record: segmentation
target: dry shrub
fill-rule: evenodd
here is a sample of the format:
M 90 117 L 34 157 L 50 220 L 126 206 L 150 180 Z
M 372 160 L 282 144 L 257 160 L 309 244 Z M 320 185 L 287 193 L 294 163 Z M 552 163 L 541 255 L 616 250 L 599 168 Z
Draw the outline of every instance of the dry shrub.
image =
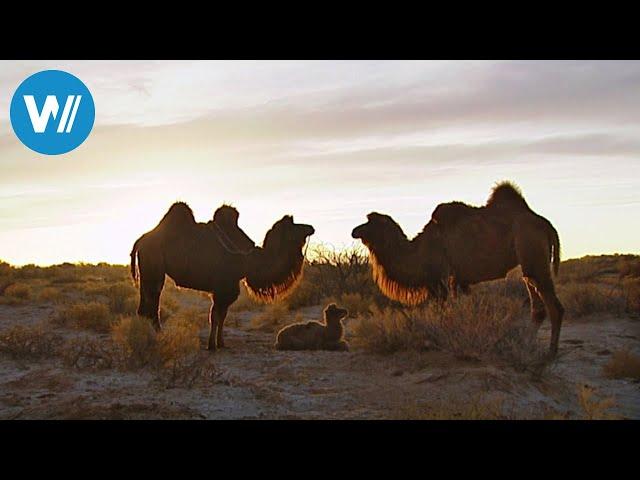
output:
M 603 372 L 607 377 L 616 379 L 625 378 L 630 378 L 636 380 L 640 380 L 640 355 L 634 354 L 630 350 L 626 349 L 614 352 L 608 363 L 604 365 Z
M 32 289 L 27 283 L 18 282 L 10 285 L 5 288 L 4 292 L 4 296 L 16 299 L 23 300 L 27 300 L 31 298 L 32 294 Z
M 199 334 L 200 329 L 199 322 L 192 316 L 180 314 L 166 322 L 161 332 L 157 335 L 148 319 L 137 317 L 122 317 L 119 323 L 113 327 L 112 336 L 114 345 L 115 363 L 121 368 L 131 370 L 150 367 L 155 371 L 158 379 L 167 386 L 191 386 L 200 379 L 209 379 L 216 373 L 207 352 L 201 352 Z
M 181 307 L 179 302 L 176 297 L 172 294 L 166 294 L 163 292 L 160 303 L 160 314 L 161 318 L 166 319 L 173 315 L 180 310 Z
M 612 413 L 609 410 L 615 406 L 615 401 L 612 397 L 600 398 L 595 389 L 587 385 L 579 386 L 578 393 L 578 401 L 582 411 L 582 418 L 586 420 L 610 420 L 619 419 L 619 416 Z
M 346 308 L 349 312 L 349 317 L 354 318 L 362 316 L 371 315 L 371 306 L 373 302 L 373 299 L 369 297 L 364 297 L 359 293 L 346 293 L 341 295 L 336 303 L 342 308 Z
M 87 295 L 97 297 L 104 297 L 107 301 L 110 311 L 115 314 L 125 314 L 127 315 L 134 314 L 136 310 L 136 298 L 137 290 L 128 282 L 118 282 L 113 284 L 87 285 L 84 290 Z
M 174 317 L 164 326 L 157 338 L 157 351 L 161 369 L 168 375 L 167 379 L 170 385 L 174 385 L 179 381 L 191 385 L 200 374 L 199 368 L 200 350 L 199 327 L 192 321 L 184 317 Z
M 318 288 L 310 279 L 308 275 L 305 274 L 293 291 L 286 298 L 284 302 L 290 310 L 294 310 L 305 307 L 314 305 L 319 302 L 319 293 Z
M 527 335 L 528 318 L 519 299 L 498 296 L 470 295 L 460 297 L 442 304 L 432 302 L 421 308 L 409 309 L 380 309 L 372 306 L 373 316 L 358 319 L 354 327 L 352 345 L 377 353 L 390 353 L 398 351 L 422 351 L 432 349 L 447 351 L 462 359 L 487 359 L 505 361 L 518 370 L 530 370 L 539 375 L 548 364 L 545 350 Z
M 636 256 L 625 256 L 619 260 L 618 265 L 619 273 L 620 277 L 640 278 L 640 257 Z
M 625 308 L 628 313 L 635 314 L 640 314 L 640 278 L 628 278 L 623 281 L 623 286 L 625 301 Z
M 67 327 L 91 330 L 100 333 L 106 333 L 110 332 L 114 319 L 110 312 L 109 307 L 103 303 L 95 302 L 73 304 L 61 309 L 53 319 L 54 324 Z
M 129 282 L 120 282 L 108 287 L 106 294 L 109 304 L 109 309 L 116 314 L 133 314 L 136 310 L 136 300 L 135 298 L 137 291 Z
M 127 316 L 120 318 L 119 322 L 114 325 L 112 329 L 112 337 L 115 347 L 118 365 L 126 369 L 134 369 L 141 368 L 154 362 L 156 358 L 156 333 L 150 321 L 146 318 L 134 316 Z
M 89 337 L 82 338 L 73 338 L 65 342 L 59 350 L 59 354 L 65 366 L 81 369 L 91 369 L 96 370 L 113 368 L 115 360 L 113 344 L 97 338 Z
M 286 304 L 281 302 L 268 305 L 259 313 L 253 316 L 250 322 L 250 329 L 268 332 L 272 332 L 274 331 L 286 323 L 289 316 L 289 312 Z
M 578 318 L 597 313 L 606 313 L 604 312 L 619 314 L 623 312 L 625 307 L 625 300 L 622 291 L 616 286 L 606 286 L 601 284 L 591 283 L 575 283 L 561 286 L 558 291 L 558 295 L 566 310 L 568 316 L 572 318 Z
M 55 356 L 57 350 L 62 342 L 62 337 L 48 330 L 43 324 L 32 326 L 16 325 L 4 330 L 0 334 L 0 352 L 8 355 L 12 358 L 17 360 L 28 359 L 35 359 Z
M 58 288 L 52 287 L 46 287 L 41 290 L 38 297 L 41 302 L 52 302 L 56 303 L 60 302 L 63 298 L 63 294 Z

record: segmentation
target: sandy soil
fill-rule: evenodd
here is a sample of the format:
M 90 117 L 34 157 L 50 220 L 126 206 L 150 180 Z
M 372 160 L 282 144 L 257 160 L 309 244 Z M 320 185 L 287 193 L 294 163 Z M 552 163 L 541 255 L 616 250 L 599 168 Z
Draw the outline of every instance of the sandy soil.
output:
M 244 329 L 252 314 L 246 312 L 225 328 L 227 347 L 211 356 L 216 373 L 211 381 L 188 388 L 167 388 L 148 371 L 127 373 L 114 370 L 91 371 L 63 367 L 60 362 L 52 360 L 21 362 L 0 356 L 0 419 L 7 419 L 149 419 L 368 419 L 449 417 L 469 416 L 470 406 L 485 405 L 488 409 L 498 406 L 501 418 L 582 418 L 585 414 L 576 395 L 581 384 L 594 388 L 600 398 L 614 398 L 615 404 L 608 412 L 624 418 L 640 419 L 640 382 L 606 379 L 601 370 L 613 351 L 626 347 L 640 354 L 640 321 L 628 318 L 600 317 L 564 324 L 560 356 L 541 376 L 515 371 L 511 367 L 462 361 L 442 352 L 415 354 L 374 355 L 358 351 L 344 352 L 279 352 L 272 349 L 273 335 Z M 0 330 L 15 324 L 34 324 L 52 314 L 54 307 L 29 305 L 21 307 L 0 306 Z M 320 307 L 305 310 L 305 317 L 316 320 L 320 315 Z M 546 343 L 550 331 L 545 324 L 538 335 Z M 75 332 L 62 332 L 66 335 L 79 335 Z M 202 342 L 207 333 L 202 330 Z

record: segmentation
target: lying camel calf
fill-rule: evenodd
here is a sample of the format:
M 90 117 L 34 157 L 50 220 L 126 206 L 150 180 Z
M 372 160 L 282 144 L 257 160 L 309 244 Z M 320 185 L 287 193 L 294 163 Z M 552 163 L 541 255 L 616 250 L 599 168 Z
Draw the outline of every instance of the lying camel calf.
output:
M 324 314 L 325 324 L 315 321 L 311 321 L 304 323 L 298 323 L 290 325 L 281 329 L 277 336 L 275 347 L 278 350 L 331 350 L 348 351 L 348 343 L 342 339 L 344 330 L 341 320 L 347 316 L 349 312 L 345 309 L 339 308 L 333 303 L 326 307 Z

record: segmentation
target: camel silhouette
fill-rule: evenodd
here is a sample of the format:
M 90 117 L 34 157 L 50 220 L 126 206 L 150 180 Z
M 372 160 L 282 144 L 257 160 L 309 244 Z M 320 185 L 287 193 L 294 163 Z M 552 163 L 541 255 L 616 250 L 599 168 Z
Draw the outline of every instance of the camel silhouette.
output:
M 368 222 L 352 230 L 352 237 L 361 240 L 369 250 L 373 278 L 382 292 L 389 298 L 407 305 L 417 305 L 432 297 L 442 300 L 455 295 L 458 285 L 465 293 L 471 284 L 505 277 L 508 271 L 520 264 L 531 302 L 532 336 L 536 333 L 548 312 L 552 328 L 550 352 L 556 355 L 564 309 L 556 295 L 550 265 L 557 276 L 560 260 L 560 245 L 557 231 L 548 220 L 531 210 L 518 187 L 510 182 L 501 182 L 494 187 L 485 206 L 475 207 L 459 202 L 444 203 L 437 206 L 425 228 L 412 240 L 408 239 L 398 224 L 389 216 L 374 212 L 367 216 Z
M 186 203 L 178 202 L 171 206 L 157 226 L 136 240 L 131 253 L 131 273 L 135 283 L 140 282 L 140 296 L 138 314 L 151 319 L 156 330 L 160 330 L 159 303 L 166 275 L 173 279 L 178 286 L 211 293 L 209 350 L 224 347 L 223 327 L 229 306 L 239 297 L 239 283 L 241 279 L 251 296 L 265 303 L 273 302 L 284 297 L 294 289 L 302 274 L 304 259 L 302 250 L 308 237 L 315 232 L 311 225 L 293 223 L 293 216 L 286 215 L 274 224 L 264 237 L 263 247 L 256 247 L 254 243 L 236 224 L 240 214 L 232 207 L 224 205 L 215 212 L 213 221 L 206 223 L 196 223 L 192 210 Z

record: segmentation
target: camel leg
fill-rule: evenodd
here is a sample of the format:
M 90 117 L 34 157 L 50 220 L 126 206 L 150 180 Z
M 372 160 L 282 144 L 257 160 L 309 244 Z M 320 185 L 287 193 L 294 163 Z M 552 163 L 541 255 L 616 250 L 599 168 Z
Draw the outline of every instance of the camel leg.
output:
M 137 312 L 139 315 L 148 318 L 152 321 L 153 326 L 156 331 L 160 331 L 159 307 L 160 297 L 164 282 L 164 277 L 160 280 L 156 280 L 152 282 L 147 279 L 146 281 L 141 280 L 140 289 L 140 300 Z
M 523 276 L 528 288 L 532 288 L 536 291 L 532 292 L 542 301 L 550 319 L 552 328 L 550 343 L 550 351 L 551 355 L 555 356 L 558 350 L 560 330 L 564 313 L 564 309 L 556 295 L 554 285 L 550 275 L 544 275 L 538 279 L 524 274 L 523 269 Z M 540 307 L 534 307 L 534 300 L 532 300 L 532 317 L 533 321 L 538 323 L 537 328 L 542 321 L 537 318 L 544 318 L 539 310 L 533 310 Z M 530 295 L 534 296 L 530 290 Z
M 223 332 L 224 322 L 226 318 L 228 310 L 228 305 L 218 302 L 214 307 L 215 315 L 217 319 L 216 340 L 218 348 L 225 348 L 224 341 Z
M 212 301 L 210 309 L 209 317 L 210 329 L 208 341 L 208 350 L 213 352 L 216 350 L 215 333 L 217 329 L 217 320 L 214 309 L 215 302 L 212 296 Z
M 522 268 L 523 278 L 527 285 L 532 287 L 543 303 L 551 322 L 552 330 L 550 344 L 550 352 L 554 357 L 558 350 L 559 338 L 564 309 L 556 295 L 549 264 L 549 249 L 546 235 L 541 235 L 536 225 L 520 224 L 516 228 L 515 244 L 518 260 Z M 536 318 L 544 318 L 540 312 L 540 308 L 530 290 L 531 300 L 532 318 L 535 312 Z
M 550 353 L 555 356 L 557 354 L 559 343 L 559 338 L 564 311 L 564 308 L 557 297 L 553 283 L 550 277 L 538 282 L 538 292 L 547 310 L 552 326 L 550 345 Z
M 448 285 L 450 296 L 453 300 L 457 300 L 457 283 L 455 277 L 451 274 L 448 279 Z
M 530 301 L 531 317 L 531 325 L 529 331 L 530 337 L 533 341 L 536 337 L 539 329 L 543 321 L 546 317 L 546 311 L 545 306 L 537 291 L 535 283 L 533 280 L 525 277 L 523 280 L 528 291 Z

